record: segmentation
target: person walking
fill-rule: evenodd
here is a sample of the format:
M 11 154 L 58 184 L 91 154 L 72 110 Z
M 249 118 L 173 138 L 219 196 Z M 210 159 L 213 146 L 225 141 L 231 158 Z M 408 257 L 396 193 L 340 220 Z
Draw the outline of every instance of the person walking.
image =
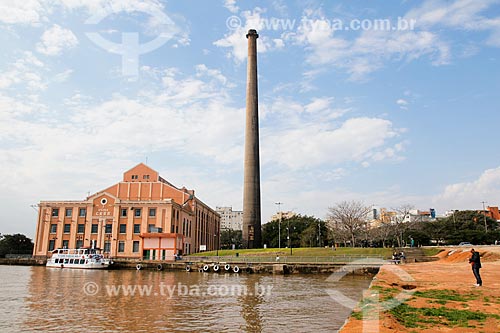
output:
M 480 257 L 479 252 L 478 252 L 473 249 L 471 249 L 471 256 L 469 259 L 469 263 L 471 264 L 473 273 L 476 279 L 476 285 L 477 287 L 482 286 L 482 281 L 479 270 L 480 270 L 481 266 Z

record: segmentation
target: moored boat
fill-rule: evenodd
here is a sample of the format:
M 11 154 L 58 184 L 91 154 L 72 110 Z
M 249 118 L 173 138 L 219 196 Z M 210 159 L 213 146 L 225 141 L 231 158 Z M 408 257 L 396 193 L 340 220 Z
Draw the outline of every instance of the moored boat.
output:
M 77 249 L 57 249 L 52 252 L 52 256 L 47 261 L 46 267 L 68 268 L 87 269 L 104 269 L 109 267 L 113 263 L 111 259 L 105 258 L 101 253 L 100 249 L 92 248 L 81 248 Z

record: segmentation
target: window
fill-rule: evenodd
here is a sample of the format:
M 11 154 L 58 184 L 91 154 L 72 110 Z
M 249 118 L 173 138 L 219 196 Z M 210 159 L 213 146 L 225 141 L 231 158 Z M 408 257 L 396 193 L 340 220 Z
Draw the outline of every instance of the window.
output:
M 85 229 L 85 225 L 83 224 L 78 224 L 77 231 L 77 233 L 84 233 Z
M 143 179 L 150 179 L 150 176 L 148 175 L 143 175 Z
M 80 208 L 79 211 L 79 217 L 85 217 L 86 215 L 86 208 Z
M 109 253 L 111 250 L 111 242 L 107 241 L 105 241 L 104 244 L 104 251 L 105 253 Z
M 120 211 L 120 217 L 126 217 L 127 215 L 127 213 L 128 209 L 126 208 L 122 208 Z
M 62 243 L 62 247 L 66 249 L 68 248 L 69 244 L 69 240 L 63 240 Z
M 134 234 L 139 234 L 140 232 L 140 224 L 134 224 Z
M 70 233 L 71 224 L 64 224 L 64 233 Z
M 66 208 L 65 211 L 65 217 L 71 217 L 72 215 L 72 208 Z
M 119 241 L 118 246 L 118 252 L 122 252 L 120 253 L 124 252 L 125 246 L 125 242 L 123 241 Z
M 52 211 L 52 217 L 58 217 L 59 215 L 59 208 L 53 208 Z
M 119 232 L 122 234 L 126 233 L 126 224 L 120 224 L 119 227 Z
M 139 252 L 139 241 L 133 241 L 133 252 L 135 253 Z
M 154 224 L 148 224 L 148 231 L 149 233 L 154 232 L 156 232 L 156 229 Z
M 96 233 L 98 232 L 98 224 L 92 224 L 91 227 L 91 233 L 95 234 Z
M 149 211 L 149 217 L 155 217 L 156 215 L 156 208 L 150 208 Z
M 135 210 L 134 208 L 134 217 L 141 217 L 141 210 L 140 208 L 136 208 Z
M 83 247 L 83 240 L 77 240 L 76 243 L 76 248 L 78 249 L 82 247 Z
M 55 240 L 50 240 L 49 242 L 49 246 L 48 251 L 53 251 L 55 247 Z
M 50 233 L 56 233 L 57 231 L 57 224 L 51 224 L 50 227 Z
M 105 233 L 108 234 L 112 233 L 112 224 L 106 224 L 105 227 Z
M 132 180 L 137 180 L 138 179 L 138 175 L 133 175 L 131 176 Z

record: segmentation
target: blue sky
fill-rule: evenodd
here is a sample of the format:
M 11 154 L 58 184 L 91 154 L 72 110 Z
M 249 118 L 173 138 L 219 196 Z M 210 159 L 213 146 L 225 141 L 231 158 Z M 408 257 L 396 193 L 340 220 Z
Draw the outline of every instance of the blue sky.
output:
M 435 207 L 438 214 L 450 209 L 480 209 L 482 200 L 493 206 L 500 205 L 500 156 L 497 152 L 500 96 L 500 1 L 268 1 L 152 1 L 4 0 L 0 2 L 0 136 L 1 206 L 0 232 L 34 234 L 37 215 L 32 206 L 42 200 L 80 200 L 121 180 L 123 172 L 144 161 L 175 185 L 196 190 L 197 196 L 210 205 L 242 209 L 243 151 L 246 72 L 246 32 L 250 27 L 258 30 L 259 95 L 263 221 L 267 221 L 277 209 L 275 202 L 283 202 L 282 209 L 324 218 L 329 207 L 342 200 L 360 200 L 366 204 L 390 208 L 409 203 L 422 210 Z M 381 19 L 391 24 L 376 28 Z M 130 56 L 122 63 L 124 52 Z

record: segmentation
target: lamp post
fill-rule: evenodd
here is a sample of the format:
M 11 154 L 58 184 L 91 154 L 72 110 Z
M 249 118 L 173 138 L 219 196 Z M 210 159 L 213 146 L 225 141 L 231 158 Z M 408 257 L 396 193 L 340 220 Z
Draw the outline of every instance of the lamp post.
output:
M 284 203 L 280 202 L 276 202 L 275 204 L 278 206 L 279 214 L 279 226 L 278 230 L 279 232 L 278 236 L 278 240 L 279 250 L 281 247 L 281 226 L 282 218 L 281 205 Z
M 318 247 L 321 247 L 321 222 L 318 222 Z
M 484 220 L 485 232 L 489 231 L 487 229 L 486 213 L 485 206 L 485 204 L 487 202 L 484 201 L 481 202 L 483 206 L 483 214 Z
M 291 241 L 290 234 L 290 228 L 289 219 L 287 219 L 287 234 L 288 246 L 290 249 L 290 254 L 292 257 L 293 253 Z
M 216 237 L 216 256 L 218 257 L 219 253 L 218 255 L 220 244 L 220 228 L 218 231 L 218 234 L 215 234 L 214 237 Z

